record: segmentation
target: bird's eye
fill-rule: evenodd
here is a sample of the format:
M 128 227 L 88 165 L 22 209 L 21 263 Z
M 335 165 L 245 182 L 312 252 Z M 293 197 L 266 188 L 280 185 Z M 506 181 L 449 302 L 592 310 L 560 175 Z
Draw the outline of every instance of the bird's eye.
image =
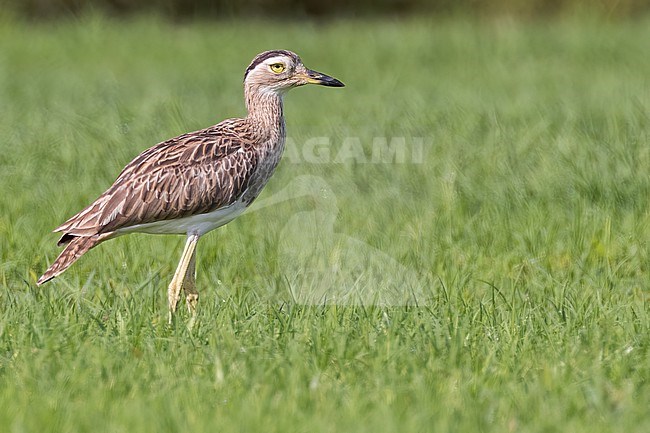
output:
M 275 63 L 270 65 L 270 69 L 275 73 L 278 74 L 283 72 L 286 68 L 286 67 L 284 64 L 280 63 Z

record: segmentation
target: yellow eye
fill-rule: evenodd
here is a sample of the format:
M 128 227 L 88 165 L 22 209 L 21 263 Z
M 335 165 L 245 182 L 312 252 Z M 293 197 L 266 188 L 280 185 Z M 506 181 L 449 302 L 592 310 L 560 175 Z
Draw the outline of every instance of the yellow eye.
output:
M 286 68 L 286 66 L 284 64 L 280 63 L 273 63 L 275 64 L 271 64 L 270 67 L 273 72 L 277 74 L 282 73 Z

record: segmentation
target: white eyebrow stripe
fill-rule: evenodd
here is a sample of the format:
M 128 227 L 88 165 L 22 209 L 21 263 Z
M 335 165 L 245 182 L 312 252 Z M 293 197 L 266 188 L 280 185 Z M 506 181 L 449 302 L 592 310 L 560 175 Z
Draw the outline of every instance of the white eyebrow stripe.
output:
M 273 57 L 269 57 L 271 58 L 265 60 L 263 63 L 267 65 L 270 65 L 274 63 L 282 63 L 286 64 L 289 59 L 285 56 L 277 56 Z

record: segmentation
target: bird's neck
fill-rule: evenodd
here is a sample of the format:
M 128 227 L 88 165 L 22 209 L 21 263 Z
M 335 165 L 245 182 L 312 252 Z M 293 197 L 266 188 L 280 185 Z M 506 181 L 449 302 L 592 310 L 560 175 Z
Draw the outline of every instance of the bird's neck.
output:
M 246 104 L 248 112 L 247 120 L 264 134 L 277 138 L 284 134 L 284 128 L 283 103 L 282 95 L 275 92 L 260 90 L 259 87 L 248 86 L 245 88 Z

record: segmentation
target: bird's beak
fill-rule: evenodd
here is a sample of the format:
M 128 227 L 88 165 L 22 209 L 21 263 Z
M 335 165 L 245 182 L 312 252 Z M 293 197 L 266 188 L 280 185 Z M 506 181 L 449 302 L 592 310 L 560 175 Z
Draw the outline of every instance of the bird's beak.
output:
M 315 84 L 332 87 L 344 87 L 344 84 L 340 81 L 332 77 L 316 71 L 311 70 L 307 70 L 306 77 L 307 83 L 311 84 Z

